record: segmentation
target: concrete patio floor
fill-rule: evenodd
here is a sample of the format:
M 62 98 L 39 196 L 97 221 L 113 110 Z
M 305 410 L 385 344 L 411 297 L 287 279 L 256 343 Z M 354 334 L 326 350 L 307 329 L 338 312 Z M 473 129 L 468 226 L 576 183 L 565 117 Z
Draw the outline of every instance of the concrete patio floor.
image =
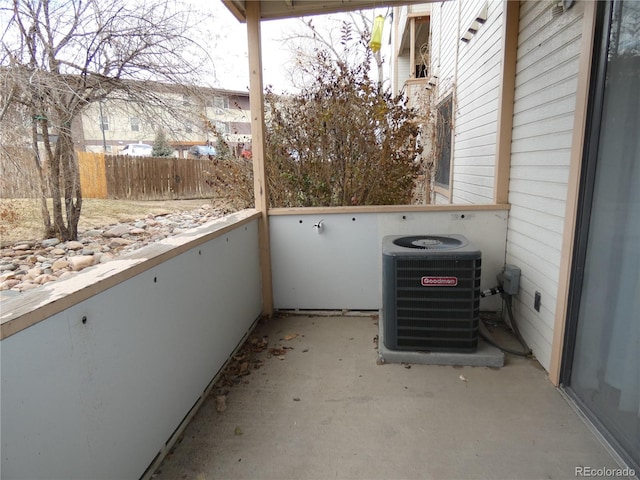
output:
M 268 347 L 289 347 L 283 355 L 270 355 L 268 349 L 255 353 L 250 365 L 262 365 L 228 389 L 225 412 L 216 410 L 216 390 L 208 397 L 175 446 L 151 478 L 158 479 L 390 479 L 575 479 L 576 467 L 619 468 L 615 461 L 547 378 L 546 373 L 536 361 L 507 354 L 503 368 L 389 364 L 378 365 L 374 339 L 378 332 L 376 316 L 322 316 L 284 315 L 257 326 L 251 337 L 268 337 Z

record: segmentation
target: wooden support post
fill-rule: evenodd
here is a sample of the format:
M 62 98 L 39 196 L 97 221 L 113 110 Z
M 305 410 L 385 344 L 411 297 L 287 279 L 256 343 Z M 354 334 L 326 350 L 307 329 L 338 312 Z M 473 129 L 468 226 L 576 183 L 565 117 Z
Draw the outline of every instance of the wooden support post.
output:
M 416 25 L 415 17 L 411 17 L 410 20 L 410 63 L 411 61 L 409 78 L 415 78 L 416 57 L 415 44 Z
M 515 86 L 517 51 L 519 31 L 519 2 L 504 0 L 503 6 L 502 53 L 503 54 L 499 97 L 496 150 L 496 160 L 494 184 L 494 202 L 498 204 L 508 204 L 508 197 L 510 170 Z
M 250 80 L 250 99 L 253 167 L 255 208 L 261 213 L 259 224 L 260 259 L 262 279 L 262 296 L 263 314 L 269 316 L 273 315 L 273 301 L 271 267 L 269 230 L 268 211 L 269 203 L 266 178 L 265 157 L 265 137 L 264 104 L 262 69 L 260 14 L 260 2 L 256 0 L 246 1 L 246 9 L 248 40 L 248 49 Z

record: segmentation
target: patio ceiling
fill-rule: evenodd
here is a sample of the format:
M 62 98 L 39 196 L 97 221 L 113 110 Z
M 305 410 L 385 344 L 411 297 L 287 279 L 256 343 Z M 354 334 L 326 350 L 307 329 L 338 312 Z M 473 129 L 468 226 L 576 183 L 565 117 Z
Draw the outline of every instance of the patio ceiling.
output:
M 429 3 L 434 0 L 391 0 L 383 1 L 361 0 L 269 0 L 267 1 L 259 1 L 260 5 L 260 19 L 264 20 L 281 19 L 313 15 L 334 13 L 368 9 L 386 6 L 396 6 L 419 3 Z M 223 3 L 239 21 L 244 22 L 247 20 L 246 8 L 247 1 L 243 0 L 222 0 Z

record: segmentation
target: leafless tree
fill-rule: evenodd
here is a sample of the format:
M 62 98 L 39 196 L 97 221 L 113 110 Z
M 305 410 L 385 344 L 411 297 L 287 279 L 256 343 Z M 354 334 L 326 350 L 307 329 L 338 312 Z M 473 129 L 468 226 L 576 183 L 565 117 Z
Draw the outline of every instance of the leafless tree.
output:
M 0 123 L 9 111 L 21 110 L 31 121 L 30 141 L 33 149 L 33 157 L 39 173 L 41 205 L 46 236 L 56 236 L 63 240 L 76 239 L 82 203 L 78 164 L 74 143 L 72 125 L 89 105 L 106 99 L 119 98 L 154 111 L 159 105 L 167 109 L 166 97 L 158 92 L 157 85 L 191 85 L 207 56 L 190 37 L 201 18 L 193 18 L 189 11 L 168 0 L 147 0 L 143 2 L 124 2 L 120 0 L 12 0 L 10 6 L 0 8 L 0 18 L 6 27 L 1 34 L 0 68 L 2 91 L 0 98 Z M 47 205 L 48 192 L 53 200 L 52 218 Z
M 327 18 L 323 21 L 318 21 L 313 18 L 301 18 L 299 28 L 284 35 L 281 40 L 291 49 L 295 59 L 292 78 L 298 78 L 298 73 L 302 72 L 301 79 L 303 83 L 295 86 L 302 87 L 305 82 L 314 81 L 314 76 L 307 68 L 315 62 L 317 52 L 321 50 L 328 53 L 334 62 L 340 62 L 346 65 L 356 65 L 369 61 L 369 55 L 374 60 L 377 74 L 377 83 L 382 86 L 384 79 L 383 68 L 385 61 L 380 50 L 372 52 L 369 47 L 374 17 L 381 12 L 371 11 L 353 12 L 340 17 Z M 382 15 L 386 17 L 389 12 L 388 8 Z

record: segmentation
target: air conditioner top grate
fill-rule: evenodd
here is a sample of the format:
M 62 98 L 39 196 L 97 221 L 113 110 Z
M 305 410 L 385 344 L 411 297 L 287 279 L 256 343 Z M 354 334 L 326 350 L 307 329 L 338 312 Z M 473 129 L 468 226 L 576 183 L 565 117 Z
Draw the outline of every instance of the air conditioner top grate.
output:
M 393 240 L 393 243 L 398 246 L 408 248 L 426 250 L 450 250 L 462 247 L 466 244 L 462 239 L 446 236 L 409 236 L 405 237 L 401 237 Z

